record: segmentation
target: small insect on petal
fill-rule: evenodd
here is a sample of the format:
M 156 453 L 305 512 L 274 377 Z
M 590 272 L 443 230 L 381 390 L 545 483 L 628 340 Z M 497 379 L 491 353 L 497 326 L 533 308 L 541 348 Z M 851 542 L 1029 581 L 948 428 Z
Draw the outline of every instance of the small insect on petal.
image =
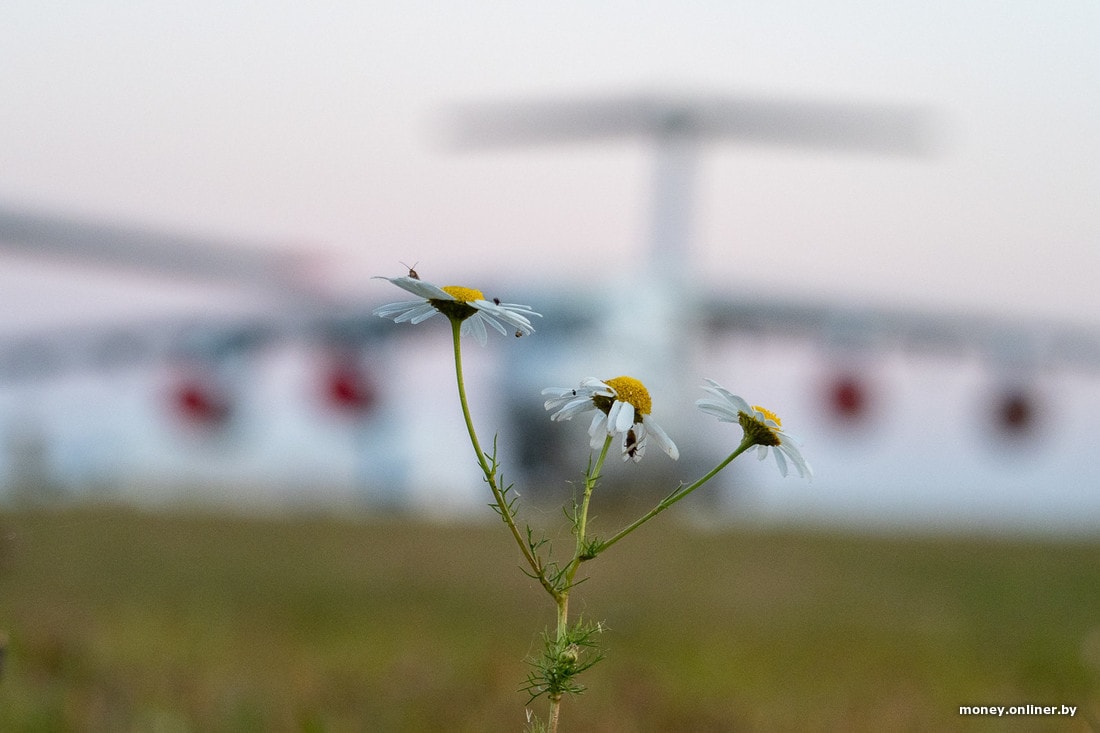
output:
M 399 261 L 402 265 L 408 268 L 408 277 L 417 280 L 421 280 L 418 274 L 414 269 L 419 263 L 418 261 L 412 266 L 407 265 L 407 263 L 401 262 Z

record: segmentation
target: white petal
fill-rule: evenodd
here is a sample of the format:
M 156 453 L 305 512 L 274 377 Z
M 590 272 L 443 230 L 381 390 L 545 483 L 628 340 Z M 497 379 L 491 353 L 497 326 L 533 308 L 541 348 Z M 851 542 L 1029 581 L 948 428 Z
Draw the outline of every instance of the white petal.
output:
M 708 378 L 706 381 L 712 386 L 708 388 L 704 387 L 703 389 L 719 397 L 724 401 L 730 403 L 735 410 L 749 414 L 753 414 L 753 410 L 746 400 L 728 391 L 715 381 Z
M 439 287 L 425 281 L 412 278 L 405 276 L 395 278 L 391 278 L 378 276 L 376 279 L 384 279 L 410 292 L 427 299 L 454 300 L 453 296 L 447 293 Z
M 495 304 L 500 308 L 510 312 L 516 315 L 527 316 L 533 316 L 542 317 L 542 314 L 536 312 L 529 306 L 520 304 L 508 303 Z
M 572 388 L 556 387 L 548 387 L 541 390 L 541 394 L 546 395 L 553 395 L 557 398 L 572 397 L 576 395 L 576 391 Z
M 679 456 L 678 448 L 669 437 L 665 431 L 649 416 L 643 416 L 643 423 L 649 432 L 652 433 L 654 438 L 662 449 L 667 454 L 674 460 L 677 460 Z
M 775 459 L 781 475 L 785 478 L 788 474 L 788 466 L 783 452 L 777 448 L 774 451 Z
M 581 382 L 581 387 L 586 389 L 591 390 L 591 394 L 598 394 L 602 396 L 614 396 L 616 394 L 612 388 L 600 379 L 593 377 L 586 377 Z
M 609 426 L 609 432 L 626 432 L 635 424 L 635 409 L 633 405 L 628 402 L 616 400 L 613 404 L 608 418 Z
M 607 427 L 607 416 L 598 409 L 589 428 L 588 432 L 590 436 L 590 446 L 595 449 L 601 448 L 605 439 L 608 434 Z
M 496 330 L 503 335 L 508 335 L 508 331 L 494 318 L 485 311 L 480 311 L 470 318 L 478 318 L 494 328 Z
M 721 421 L 737 423 L 738 421 L 738 415 L 737 411 L 726 404 L 705 398 L 696 401 L 697 408 L 704 412 L 716 417 Z
M 472 333 L 483 347 L 487 341 L 487 335 L 484 324 L 481 319 L 471 316 L 462 322 L 462 333 Z
M 620 411 L 622 410 L 622 404 L 619 400 L 614 400 L 607 414 L 608 433 L 618 432 L 616 429 L 616 425 Z
M 780 448 L 790 459 L 801 476 L 812 480 L 813 474 L 812 468 L 801 454 L 801 453 L 795 445 L 784 441 L 781 445 Z
M 478 300 L 470 303 L 484 312 L 502 320 L 524 335 L 529 335 L 534 332 L 534 328 L 525 316 L 502 304 L 498 304 L 484 300 Z M 506 333 L 501 326 L 501 333 Z
M 793 435 L 781 430 L 776 430 L 775 432 L 779 437 L 782 443 L 794 446 L 801 446 L 803 442 Z
M 414 312 L 411 311 L 407 314 L 409 322 L 415 325 L 420 323 L 436 315 L 439 311 L 435 307 L 430 304 L 425 302 Z M 394 322 L 399 322 L 396 318 Z
M 389 318 L 413 308 L 418 308 L 426 303 L 422 300 L 404 301 L 385 304 L 374 309 L 372 314 L 385 318 Z
M 571 401 L 554 414 L 551 419 L 557 421 L 568 420 L 577 415 L 597 408 L 590 398 L 578 398 Z

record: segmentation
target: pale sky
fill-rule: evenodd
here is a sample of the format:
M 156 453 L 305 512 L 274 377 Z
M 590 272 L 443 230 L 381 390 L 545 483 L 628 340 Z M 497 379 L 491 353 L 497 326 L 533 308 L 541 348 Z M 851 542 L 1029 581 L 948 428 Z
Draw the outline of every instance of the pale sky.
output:
M 785 297 L 832 297 L 933 309 L 959 307 L 1100 322 L 1100 58 L 1100 4 L 1091 1 L 831 3 L 425 2 L 219 3 L 52 2 L 6 0 L 0 14 L 0 202 L 329 250 L 330 275 L 341 284 L 379 300 L 393 295 L 372 274 L 399 274 L 404 259 L 429 279 L 450 283 L 488 273 L 494 281 L 557 277 L 590 284 L 622 271 L 645 253 L 650 155 L 641 141 L 457 154 L 442 145 L 441 112 L 447 103 L 670 91 L 704 95 L 748 93 L 834 101 L 917 104 L 936 110 L 942 145 L 934 158 L 900 159 L 750 147 L 731 142 L 713 146 L 699 169 L 696 235 L 688 268 L 710 287 L 745 288 Z

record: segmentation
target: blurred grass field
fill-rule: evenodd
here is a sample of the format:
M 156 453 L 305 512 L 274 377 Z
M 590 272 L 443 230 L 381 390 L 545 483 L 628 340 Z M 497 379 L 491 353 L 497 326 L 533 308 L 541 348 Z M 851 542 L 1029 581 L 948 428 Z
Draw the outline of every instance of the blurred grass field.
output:
M 518 692 L 539 631 L 554 622 L 549 601 L 518 568 L 518 556 L 503 528 L 492 521 L 448 525 L 392 518 L 303 515 L 248 517 L 189 511 L 151 513 L 103 506 L 0 512 L 0 632 L 9 638 L 0 691 L 0 731 L 520 731 L 526 697 Z M 609 627 L 602 639 L 608 657 L 582 678 L 590 691 L 565 703 L 562 731 L 1088 731 L 1100 715 L 1100 541 L 842 535 L 823 531 L 735 528 L 701 531 L 671 520 L 652 524 L 587 567 L 592 580 L 576 589 L 572 609 Z M 959 705 L 1076 705 L 1077 717 L 959 718 Z

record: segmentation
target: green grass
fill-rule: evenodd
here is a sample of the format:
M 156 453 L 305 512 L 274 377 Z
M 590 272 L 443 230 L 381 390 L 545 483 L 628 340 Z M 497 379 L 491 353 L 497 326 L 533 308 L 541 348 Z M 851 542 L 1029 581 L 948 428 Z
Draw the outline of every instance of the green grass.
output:
M 536 636 L 554 621 L 548 598 L 518 570 L 518 555 L 497 523 L 443 525 L 394 519 L 305 516 L 247 518 L 190 512 L 148 513 L 107 507 L 0 512 L 0 630 L 10 641 L 0 687 L 0 731 L 520 731 L 523 723 L 525 656 L 535 652 Z M 608 658 L 581 678 L 590 691 L 564 704 L 563 731 L 761 731 L 1088 730 L 1100 711 L 1100 542 L 851 536 L 821 532 L 736 529 L 701 532 L 662 518 L 590 564 L 590 581 L 577 589 L 571 609 L 610 628 L 602 640 Z M 1030 704 L 1077 705 L 1077 718 L 959 718 L 958 706 Z

